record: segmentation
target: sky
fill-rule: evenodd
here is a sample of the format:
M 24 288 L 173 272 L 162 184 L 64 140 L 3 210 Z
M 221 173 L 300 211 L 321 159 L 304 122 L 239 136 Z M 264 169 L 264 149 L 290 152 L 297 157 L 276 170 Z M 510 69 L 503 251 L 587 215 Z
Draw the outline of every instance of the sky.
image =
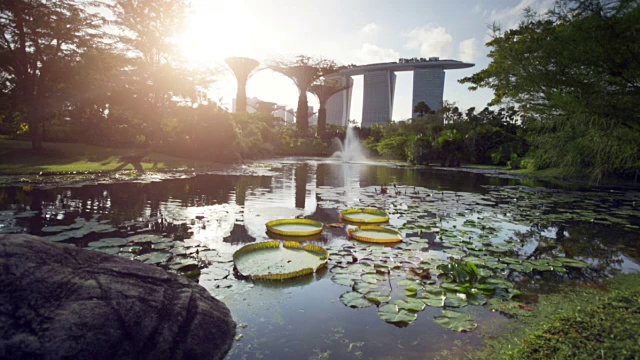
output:
M 446 70 L 444 100 L 454 102 L 463 110 L 470 107 L 483 108 L 492 99 L 492 91 L 485 89 L 471 91 L 457 80 L 487 68 L 489 48 L 484 45 L 489 39 L 491 23 L 499 24 L 503 30 L 516 27 L 526 7 L 542 12 L 552 6 L 554 0 L 457 0 L 453 1 L 409 0 L 192 0 L 185 30 L 175 38 L 187 64 L 194 67 L 224 66 L 224 57 L 241 56 L 255 58 L 264 68 L 272 59 L 286 59 L 301 54 L 332 59 L 338 63 L 363 65 L 370 63 L 396 61 L 400 58 L 425 57 L 437 57 L 475 63 L 471 69 Z M 298 94 L 297 89 L 291 80 L 280 74 L 265 69 L 254 74 L 247 83 L 247 96 L 285 105 L 296 108 Z M 397 72 L 393 120 L 402 120 L 411 117 L 412 72 Z M 229 110 L 236 91 L 236 82 L 230 70 L 220 74 L 209 92 L 210 97 Z M 362 76 L 355 76 L 350 118 L 360 122 L 362 110 Z M 318 101 L 309 94 L 309 102 L 317 112 Z

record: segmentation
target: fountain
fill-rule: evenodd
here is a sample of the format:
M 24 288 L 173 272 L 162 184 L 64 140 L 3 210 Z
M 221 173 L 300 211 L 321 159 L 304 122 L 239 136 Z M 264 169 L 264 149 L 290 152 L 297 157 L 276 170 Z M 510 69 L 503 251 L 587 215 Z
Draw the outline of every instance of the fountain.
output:
M 333 153 L 332 157 L 342 160 L 342 162 L 355 162 L 367 160 L 366 159 L 365 153 L 361 143 L 357 137 L 354 132 L 353 127 L 349 126 L 347 129 L 345 138 L 344 143 L 340 142 L 336 137 L 334 140 L 339 150 Z

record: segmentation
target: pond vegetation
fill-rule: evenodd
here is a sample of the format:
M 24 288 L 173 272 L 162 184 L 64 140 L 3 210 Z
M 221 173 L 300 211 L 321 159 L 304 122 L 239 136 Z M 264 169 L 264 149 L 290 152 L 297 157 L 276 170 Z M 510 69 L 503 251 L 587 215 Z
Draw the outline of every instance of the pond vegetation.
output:
M 230 307 L 242 335 L 228 358 L 287 356 L 331 352 L 332 356 L 401 356 L 405 358 L 462 357 L 455 349 L 477 348 L 493 325 L 499 335 L 507 326 L 536 315 L 547 294 L 604 281 L 617 274 L 638 271 L 640 215 L 637 190 L 596 188 L 575 190 L 523 185 L 520 180 L 489 177 L 472 173 L 404 168 L 388 164 L 347 164 L 315 159 L 260 162 L 213 174 L 140 183 L 91 184 L 77 187 L 56 187 L 49 189 L 10 187 L 1 188 L 0 232 L 29 232 L 49 239 L 138 260 L 192 277 Z M 304 276 L 283 280 L 250 280 L 253 266 L 243 271 L 237 251 L 274 238 L 264 225 L 271 221 L 298 217 L 326 224 L 317 237 L 298 237 L 294 248 L 281 247 L 281 241 L 258 262 L 300 267 L 282 270 L 279 278 L 289 278 L 291 274 Z M 339 222 L 343 210 L 373 208 L 384 211 L 390 219 L 383 227 L 401 234 L 402 242 L 382 245 L 348 238 L 359 225 Z M 283 253 L 301 251 L 310 245 L 326 249 L 328 258 L 308 251 L 314 263 Z M 384 195 L 379 190 L 382 184 L 397 184 Z M 315 324 L 312 332 L 302 330 L 310 320 Z M 284 338 L 296 341 L 282 346 Z

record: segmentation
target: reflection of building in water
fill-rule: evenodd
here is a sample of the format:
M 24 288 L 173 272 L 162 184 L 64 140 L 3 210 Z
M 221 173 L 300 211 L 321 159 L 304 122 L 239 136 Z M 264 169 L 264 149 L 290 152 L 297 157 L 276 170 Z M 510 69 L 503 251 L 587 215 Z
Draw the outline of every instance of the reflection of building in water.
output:
M 309 165 L 305 163 L 298 165 L 295 169 L 295 207 L 303 209 L 305 208 L 306 192 L 306 188 L 308 175 Z

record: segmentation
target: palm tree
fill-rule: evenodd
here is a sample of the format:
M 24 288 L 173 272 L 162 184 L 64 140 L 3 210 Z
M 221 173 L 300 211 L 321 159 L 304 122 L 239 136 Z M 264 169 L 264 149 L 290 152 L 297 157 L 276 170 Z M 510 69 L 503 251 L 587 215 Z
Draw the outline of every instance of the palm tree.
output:
M 352 82 L 348 79 L 345 83 L 337 79 L 321 79 L 320 81 L 310 86 L 309 91 L 317 97 L 319 102 L 317 130 L 317 135 L 322 136 L 326 129 L 326 123 L 327 119 L 326 115 L 326 103 L 333 95 L 350 88 L 352 86 Z
M 312 84 L 322 77 L 337 71 L 337 66 L 334 61 L 320 58 L 312 58 L 308 56 L 300 55 L 294 60 L 277 60 L 272 63 L 269 68 L 290 78 L 298 88 L 299 94 L 296 118 L 296 126 L 299 133 L 306 134 L 308 130 L 308 116 L 309 118 L 307 92 Z
M 236 108 L 236 112 L 246 112 L 247 103 L 246 92 L 246 84 L 249 78 L 254 72 L 259 63 L 258 61 L 250 58 L 242 57 L 230 57 L 225 59 L 225 61 L 235 75 L 237 82 Z

